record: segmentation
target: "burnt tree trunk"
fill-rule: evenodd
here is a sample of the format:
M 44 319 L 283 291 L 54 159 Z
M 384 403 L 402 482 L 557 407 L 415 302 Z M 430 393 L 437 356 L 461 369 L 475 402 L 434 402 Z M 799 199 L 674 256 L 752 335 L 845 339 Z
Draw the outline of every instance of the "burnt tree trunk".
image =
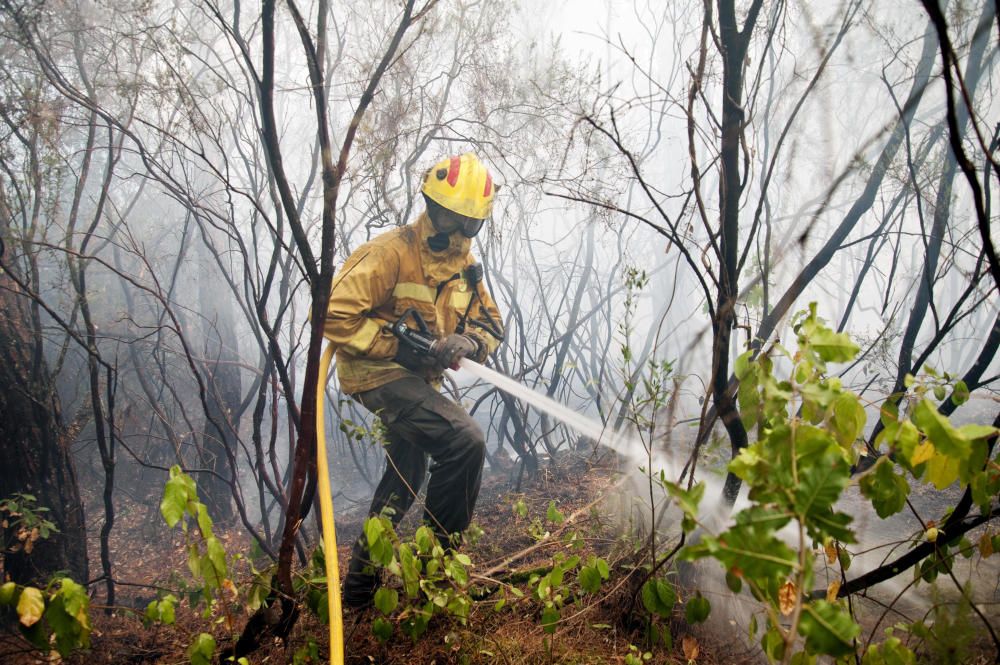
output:
M 61 421 L 60 401 L 42 352 L 41 339 L 32 328 L 32 317 L 25 297 L 9 273 L 11 262 L 5 260 L 0 271 L 0 387 L 0 459 L 0 499 L 19 493 L 34 495 L 39 506 L 50 510 L 43 515 L 60 529 L 47 539 L 38 540 L 29 555 L 24 550 L 4 555 L 3 576 L 19 583 L 42 582 L 57 571 L 68 571 L 71 577 L 81 582 L 89 580 L 84 512 L 70 450 L 70 441 Z M 3 542 L 10 543 L 16 537 L 6 528 Z

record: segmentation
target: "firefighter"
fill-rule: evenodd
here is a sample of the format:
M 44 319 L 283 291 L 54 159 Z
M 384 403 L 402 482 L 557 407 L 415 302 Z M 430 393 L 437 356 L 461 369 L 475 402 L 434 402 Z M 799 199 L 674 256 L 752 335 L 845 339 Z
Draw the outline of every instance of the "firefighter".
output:
M 373 517 L 391 507 L 391 518 L 396 525 L 411 505 L 424 480 L 428 457 L 432 460 L 423 517 L 447 547 L 447 539 L 468 527 L 479 492 L 486 442 L 482 430 L 461 406 L 438 392 L 444 369 L 454 368 L 462 357 L 483 362 L 502 340 L 497 307 L 481 281 L 470 249 L 472 241 L 490 216 L 497 187 L 487 169 L 473 153 L 445 158 L 425 174 L 421 189 L 427 210 L 411 223 L 385 233 L 354 250 L 334 279 L 324 333 L 337 348 L 336 365 L 340 388 L 381 419 L 386 431 L 386 469 L 377 487 L 368 514 Z M 367 542 L 363 532 L 354 544 L 343 591 L 344 605 L 359 608 L 370 603 L 379 584 L 368 558 Z M 391 325 L 411 308 L 421 316 L 435 339 L 428 352 L 419 351 L 392 334 Z

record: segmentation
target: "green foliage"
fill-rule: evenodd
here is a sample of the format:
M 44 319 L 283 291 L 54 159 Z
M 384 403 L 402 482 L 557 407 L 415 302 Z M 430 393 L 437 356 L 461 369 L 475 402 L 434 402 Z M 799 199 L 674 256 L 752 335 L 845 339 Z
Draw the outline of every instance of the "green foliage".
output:
M 188 648 L 187 652 L 191 665 L 212 665 L 216 644 L 215 640 L 210 634 L 202 633 L 197 636 L 192 644 Z
M 12 533 L 13 541 L 0 543 L 0 555 L 21 552 L 30 554 L 38 540 L 48 538 L 51 534 L 59 531 L 55 524 L 43 516 L 50 510 L 46 507 L 37 505 L 37 500 L 34 495 L 23 493 L 16 493 L 11 496 L 0 500 L 0 525 L 3 533 Z
M 902 510 L 911 489 L 904 476 L 895 472 L 893 464 L 887 458 L 883 458 L 878 461 L 873 469 L 861 479 L 859 483 L 862 494 L 871 501 L 879 517 L 884 519 Z
M 629 653 L 625 655 L 624 661 L 625 665 L 642 665 L 653 658 L 652 652 L 642 650 L 635 646 L 630 644 L 629 647 Z
M 757 429 L 757 440 L 740 452 L 728 469 L 747 483 L 751 505 L 734 516 L 734 525 L 719 535 L 707 535 L 681 551 L 682 561 L 713 557 L 725 567 L 729 588 L 740 589 L 747 583 L 755 597 L 767 604 L 767 627 L 760 642 L 770 660 L 784 660 L 797 632 L 805 638 L 806 654 L 791 654 L 793 662 L 811 662 L 813 654 L 841 655 L 850 652 L 860 628 L 839 605 L 807 598 L 799 590 L 811 587 L 813 580 L 813 553 L 807 542 L 852 543 L 851 516 L 835 509 L 835 504 L 850 481 L 851 467 L 857 456 L 855 448 L 864 431 L 867 416 L 859 398 L 828 373 L 828 364 L 851 361 L 860 349 L 846 335 L 828 328 L 811 304 L 807 311 L 796 314 L 792 321 L 799 349 L 794 353 L 777 344 L 756 359 L 750 351 L 738 357 L 734 369 L 739 380 L 738 401 L 744 422 Z M 703 621 L 711 610 L 706 600 L 697 595 L 688 601 L 685 612 L 688 622 Z M 788 526 L 799 532 L 800 549 L 791 548 L 777 533 Z M 791 368 L 786 377 L 776 376 L 773 356 L 781 357 Z M 791 626 L 783 625 L 780 616 L 796 617 Z M 678 500 L 687 515 L 694 515 L 692 507 Z M 878 499 L 888 507 L 891 496 Z
M 710 602 L 699 593 L 698 591 L 695 596 L 688 600 L 685 606 L 685 619 L 690 624 L 696 624 L 704 622 L 709 616 L 711 609 Z
M 307 638 L 307 644 L 297 649 L 293 654 L 292 665 L 307 665 L 311 663 L 316 663 L 320 662 L 318 642 L 311 636 Z
M 220 612 L 224 615 L 218 620 L 231 627 L 235 626 L 233 611 L 256 610 L 263 605 L 270 592 L 271 570 L 259 571 L 249 561 L 249 569 L 253 581 L 246 591 L 245 598 L 241 598 L 241 592 L 231 580 L 231 562 L 220 539 L 214 533 L 212 520 L 204 503 L 199 500 L 195 481 L 177 465 L 171 467 L 160 505 L 160 511 L 169 528 L 179 526 L 184 534 L 188 568 L 195 583 L 189 586 L 184 580 L 180 582 L 182 595 L 194 606 L 204 603 L 203 617 L 207 619 Z M 144 614 L 144 622 L 148 625 L 159 623 L 170 625 L 174 623 L 178 598 L 173 594 L 167 594 L 149 603 Z M 202 632 L 187 650 L 191 663 L 211 663 L 215 647 L 214 637 Z M 244 557 L 237 555 L 232 562 L 242 561 Z
M 35 647 L 46 652 L 54 648 L 63 657 L 67 656 L 75 649 L 89 647 L 91 628 L 89 616 L 89 599 L 85 587 L 69 578 L 57 575 L 50 580 L 44 589 L 7 582 L 0 585 L 0 606 L 12 606 L 18 617 L 18 626 L 23 636 Z M 58 532 L 56 525 L 44 516 L 50 509 L 38 505 L 34 494 L 16 493 L 0 501 L 0 525 L 5 533 L 13 533 L 13 541 L 0 544 L 0 555 L 22 552 L 30 556 L 36 543 Z
M 74 649 L 90 647 L 91 627 L 89 617 L 89 599 L 85 587 L 66 577 L 57 577 L 52 580 L 45 590 L 30 586 L 21 586 L 11 582 L 4 583 L 0 589 L 0 606 L 13 606 L 17 615 L 21 634 L 35 647 L 46 652 L 53 648 L 63 657 L 68 656 Z
M 893 635 L 893 630 L 889 628 L 886 632 L 887 638 L 880 644 L 874 644 L 869 647 L 862 658 L 862 665 L 916 665 L 917 661 L 915 654 L 898 638 Z
M 144 624 L 148 627 L 155 623 L 161 623 L 165 625 L 172 625 L 175 621 L 175 610 L 178 600 L 173 594 L 167 594 L 162 598 L 151 601 L 147 606 L 144 615 Z
M 971 604 L 968 599 L 969 589 L 965 588 L 961 597 L 957 603 L 942 604 L 938 597 L 928 619 L 918 621 L 908 626 L 899 626 L 920 640 L 922 647 L 921 651 L 926 651 L 927 661 L 942 665 L 959 665 L 972 661 L 970 648 L 975 642 L 978 631 L 973 621 Z
M 737 593 L 746 583 L 755 597 L 765 603 L 767 624 L 760 641 L 763 652 L 773 661 L 811 662 L 819 655 L 845 657 L 855 653 L 860 628 L 843 603 L 811 599 L 800 591 L 814 586 L 814 553 L 808 543 L 823 543 L 830 563 L 836 562 L 847 571 L 851 557 L 844 545 L 855 542 L 851 516 L 834 509 L 850 479 L 851 467 L 858 459 L 867 416 L 859 398 L 828 373 L 828 364 L 852 361 L 859 349 L 847 335 L 829 330 L 812 305 L 792 318 L 798 349 L 793 353 L 776 343 L 758 357 L 749 351 L 738 358 L 733 368 L 740 382 L 737 395 L 741 416 L 747 426 L 756 428 L 757 438 L 730 463 L 729 470 L 747 483 L 751 505 L 735 515 L 734 525 L 719 535 L 706 535 L 680 552 L 681 559 L 715 558 L 726 568 L 727 585 Z M 891 396 L 879 409 L 883 428 L 876 442 L 893 454 L 882 458 L 858 481 L 861 492 L 881 519 L 900 512 L 906 504 L 912 481 L 927 482 L 940 489 L 957 482 L 970 487 L 974 501 L 985 510 L 1000 490 L 1000 468 L 987 458 L 988 440 L 997 435 L 997 428 L 977 425 L 954 426 L 938 409 L 937 403 L 949 398 L 958 404 L 968 399 L 968 386 L 926 367 L 927 377 L 907 377 L 906 383 L 916 397 L 909 409 L 900 409 L 901 395 Z M 955 554 L 974 557 L 978 547 L 963 538 L 945 542 L 932 524 L 923 537 L 940 544 L 914 571 L 918 580 L 933 581 L 939 573 L 950 571 Z M 913 653 L 890 635 L 883 644 L 868 649 L 865 663 L 913 663 Z M 937 640 L 947 652 L 960 629 L 941 631 L 918 622 L 909 630 L 926 641 Z M 686 531 L 697 518 L 696 507 L 678 488 L 665 485 L 685 513 Z M 776 531 L 790 527 L 799 533 L 799 549 L 788 546 Z M 982 536 L 977 551 L 984 557 L 993 553 L 993 537 Z M 797 634 L 805 638 L 805 653 L 789 654 Z M 775 366 L 790 367 L 786 375 L 776 376 Z
M 643 605 L 650 614 L 665 618 L 669 617 L 677 601 L 677 595 L 672 585 L 664 579 L 654 577 L 649 579 L 641 588 L 641 597 Z

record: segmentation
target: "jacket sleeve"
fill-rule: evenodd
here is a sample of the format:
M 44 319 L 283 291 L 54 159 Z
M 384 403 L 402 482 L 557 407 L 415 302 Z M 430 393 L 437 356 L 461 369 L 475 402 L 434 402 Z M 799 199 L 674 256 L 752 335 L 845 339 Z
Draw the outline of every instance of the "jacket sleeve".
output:
M 395 253 L 379 248 L 361 248 L 358 254 L 351 256 L 334 279 L 323 333 L 338 349 L 342 349 L 353 355 L 381 359 L 392 359 L 398 350 L 398 341 L 391 333 L 382 328 L 391 322 L 375 316 L 374 311 L 391 297 L 398 269 L 399 258 Z
M 486 289 L 484 284 L 480 283 L 478 287 L 478 297 L 470 313 L 470 319 L 483 321 L 496 327 L 501 336 L 503 335 L 503 325 L 499 311 L 492 297 Z M 499 346 L 501 341 L 485 330 L 475 325 L 469 325 L 466 330 L 466 334 L 480 341 L 482 351 L 476 359 L 479 362 L 483 362 L 489 354 L 493 353 Z

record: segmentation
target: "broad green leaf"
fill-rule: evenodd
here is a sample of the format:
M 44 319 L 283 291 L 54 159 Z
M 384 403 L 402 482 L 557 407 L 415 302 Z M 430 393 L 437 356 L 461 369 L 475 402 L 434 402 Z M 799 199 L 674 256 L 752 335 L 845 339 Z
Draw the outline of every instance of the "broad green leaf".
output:
M 761 645 L 762 649 L 771 662 L 778 662 L 784 659 L 785 645 L 784 639 L 781 633 L 777 628 L 772 627 L 763 634 L 761 641 Z
M 934 454 L 927 463 L 927 481 L 931 483 L 939 490 L 945 489 L 958 480 L 960 460 L 952 457 L 939 454 Z
M 384 527 L 381 521 L 378 517 L 371 517 L 364 523 L 364 530 L 367 541 L 370 546 L 380 539 L 384 531 Z
M 699 593 L 701 592 L 696 592 L 696 595 L 687 602 L 685 608 L 685 619 L 690 624 L 696 624 L 704 622 L 709 616 L 711 609 L 710 602 Z
M 609 567 L 605 559 L 601 558 L 596 558 L 594 564 L 600 575 L 602 579 L 606 580 L 609 579 L 610 573 Z
M 849 447 L 856 441 L 863 431 L 866 421 L 866 415 L 865 410 L 856 396 L 850 393 L 843 393 L 834 401 L 831 422 L 838 441 L 842 447 Z
M 583 566 L 578 575 L 578 581 L 582 590 L 587 593 L 593 593 L 599 590 L 601 583 L 601 576 L 596 567 L 588 566 Z
M 860 626 L 853 621 L 849 614 L 837 605 L 823 601 L 817 601 L 803 606 L 803 612 L 800 620 L 799 633 L 806 638 L 806 648 L 809 652 L 838 656 L 854 653 L 853 639 L 860 633 Z
M 429 554 L 432 550 L 436 541 L 432 531 L 428 526 L 420 526 L 415 533 L 415 540 L 420 554 Z
M 998 428 L 992 426 L 976 424 L 967 424 L 956 429 L 962 437 L 970 441 L 987 438 L 997 434 Z
M 222 580 L 228 577 L 225 549 L 217 537 L 212 536 L 206 539 L 207 556 L 212 564 L 216 585 L 221 584 Z
M 651 614 L 665 618 L 669 617 L 676 602 L 676 594 L 671 585 L 664 580 L 657 578 L 650 578 L 643 586 L 641 590 L 641 595 L 644 606 Z
M 885 457 L 879 459 L 874 469 L 862 477 L 859 483 L 861 493 L 870 500 L 879 517 L 884 519 L 902 510 L 910 491 L 910 487 L 903 475 L 894 473 L 892 461 Z
M 797 513 L 806 515 L 829 508 L 835 503 L 850 480 L 850 468 L 841 451 L 829 443 L 825 435 L 816 435 L 819 431 L 809 427 L 800 427 L 796 438 L 798 477 L 798 485 L 795 489 L 795 508 Z
M 382 587 L 377 590 L 374 599 L 374 606 L 384 615 L 388 615 L 395 610 L 398 605 L 398 592 L 393 589 Z
M 562 523 L 565 519 L 564 515 L 558 510 L 554 501 L 550 501 L 547 511 L 546 518 L 549 522 L 557 525 Z
M 846 362 L 852 360 L 861 349 L 850 338 L 847 333 L 837 333 L 825 327 L 817 327 L 809 336 L 806 342 L 824 362 Z
M 468 583 L 468 573 L 466 569 L 462 564 L 455 560 L 450 560 L 446 565 L 446 569 L 454 581 L 461 586 L 465 587 Z
M 62 578 L 60 582 L 60 587 L 46 609 L 45 617 L 56 637 L 56 648 L 62 656 L 67 656 L 76 648 L 89 648 L 90 644 L 89 596 L 83 586 L 68 578 Z
M 164 488 L 164 495 L 160 505 L 160 511 L 169 528 L 173 528 L 181 519 L 185 512 L 187 501 L 187 488 L 181 476 L 174 476 L 169 479 Z
M 678 505 L 686 514 L 697 517 L 698 511 L 698 507 L 704 495 L 706 486 L 704 482 L 699 482 L 693 486 L 690 490 L 686 490 L 674 483 L 667 481 L 664 486 L 670 495 L 677 501 Z
M 21 592 L 16 608 L 20 623 L 24 626 L 29 628 L 38 622 L 44 613 L 45 603 L 42 592 L 38 589 L 33 587 L 25 587 Z
M 970 396 L 970 391 L 965 381 L 960 380 L 955 383 L 951 397 L 953 402 L 957 407 L 967 402 Z
M 660 602 L 661 606 L 670 609 L 677 603 L 677 596 L 673 586 L 667 581 L 663 579 L 657 579 L 655 586 L 656 592 Z
M 555 632 L 556 625 L 560 618 L 560 614 L 558 609 L 551 605 L 547 605 L 542 611 L 541 617 L 541 621 L 544 632 L 551 634 Z
M 200 633 L 188 649 L 187 653 L 190 660 L 191 665 L 212 665 L 216 644 L 214 639 L 210 634 L 204 633 Z
M 13 603 L 16 596 L 17 586 L 15 582 L 6 582 L 0 586 L 0 605 L 7 605 Z
M 212 528 L 213 522 L 208 513 L 207 508 L 203 503 L 197 503 L 197 521 L 199 529 L 203 537 L 208 538 L 214 534 Z
M 951 424 L 948 418 L 939 413 L 930 401 L 922 399 L 914 409 L 911 418 L 914 423 L 928 438 L 939 453 L 957 459 L 963 458 L 969 454 L 971 445 L 970 441 L 958 430 Z
M 393 627 L 392 623 L 382 617 L 376 617 L 372 624 L 372 632 L 379 642 L 384 644 L 390 639 L 393 631 Z

